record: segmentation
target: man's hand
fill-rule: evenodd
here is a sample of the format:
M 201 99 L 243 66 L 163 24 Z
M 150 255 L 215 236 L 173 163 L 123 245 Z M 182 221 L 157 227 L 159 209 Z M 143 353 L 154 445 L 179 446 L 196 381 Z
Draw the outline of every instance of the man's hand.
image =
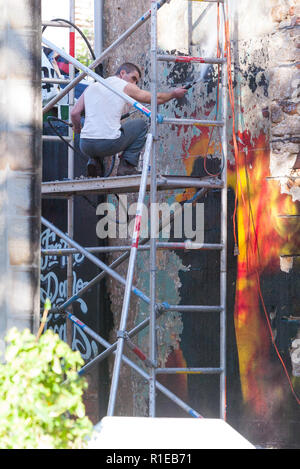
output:
M 182 87 L 178 88 L 176 88 L 176 89 L 172 91 L 172 95 L 174 96 L 171 96 L 175 99 L 179 99 L 183 97 L 184 97 L 184 96 L 187 91 L 188 90 Z
M 80 134 L 81 130 L 81 115 L 84 110 L 84 93 L 83 93 L 78 100 L 72 109 L 71 114 L 71 121 L 73 125 L 73 130 L 76 134 Z
M 124 87 L 124 92 L 139 102 L 144 103 L 151 104 L 151 93 L 147 91 L 142 90 L 134 84 L 129 83 Z M 167 102 L 173 99 L 179 99 L 183 97 L 187 91 L 185 88 L 181 87 L 167 92 L 157 92 L 157 102 L 159 105 Z
M 72 127 L 75 134 L 80 134 L 81 132 L 81 125 L 77 126 L 75 126 L 73 125 Z

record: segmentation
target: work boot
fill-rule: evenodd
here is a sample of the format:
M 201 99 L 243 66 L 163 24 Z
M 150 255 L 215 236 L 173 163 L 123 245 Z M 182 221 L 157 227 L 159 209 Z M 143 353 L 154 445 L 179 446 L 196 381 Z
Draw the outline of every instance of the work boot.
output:
M 123 158 L 120 160 L 117 172 L 117 176 L 135 175 L 139 175 L 142 173 L 139 171 L 137 171 L 136 166 L 134 166 L 129 163 Z
M 93 177 L 91 178 L 102 177 L 103 175 L 103 169 L 102 164 L 99 159 L 91 158 L 89 158 L 87 165 L 87 177 Z

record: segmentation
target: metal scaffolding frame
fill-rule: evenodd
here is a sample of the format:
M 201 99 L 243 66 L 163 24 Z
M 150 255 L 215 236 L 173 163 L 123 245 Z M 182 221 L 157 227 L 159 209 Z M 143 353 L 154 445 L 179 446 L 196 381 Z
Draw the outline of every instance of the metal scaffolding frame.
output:
M 64 233 L 42 216 L 42 223 L 67 243 L 70 248 L 58 250 L 42 250 L 42 255 L 67 255 L 69 260 L 68 265 L 68 283 L 71 287 L 68 291 L 68 299 L 61 305 L 51 310 L 56 313 L 60 313 L 77 325 L 104 347 L 104 351 L 84 366 L 78 374 L 83 374 L 109 355 L 114 354 L 114 363 L 107 415 L 114 415 L 121 366 L 123 361 L 149 382 L 149 417 L 156 417 L 156 391 L 159 390 L 190 415 L 197 418 L 203 417 L 157 381 L 156 374 L 185 373 L 218 374 L 220 378 L 220 418 L 226 419 L 226 310 L 227 242 L 227 131 L 226 127 L 227 109 L 227 63 L 225 59 L 225 34 L 223 30 L 223 56 L 213 58 L 161 55 L 157 51 L 157 10 L 172 0 L 151 0 L 151 8 L 113 43 L 88 67 L 84 66 L 72 56 L 43 37 L 42 42 L 48 47 L 56 51 L 72 65 L 82 71 L 76 78 L 72 75 L 67 86 L 43 108 L 43 113 L 48 112 L 66 93 L 71 93 L 70 104 L 74 104 L 74 87 L 87 75 L 108 88 L 150 119 L 151 125 L 147 138 L 144 152 L 142 174 L 137 176 L 85 179 L 74 180 L 74 156 L 71 149 L 69 155 L 68 181 L 56 181 L 42 183 L 42 198 L 68 198 L 68 234 Z M 202 198 L 209 189 L 218 188 L 221 192 L 220 226 L 221 230 L 220 242 L 215 244 L 196 243 L 189 240 L 179 243 L 164 243 L 157 241 L 157 235 L 163 228 L 163 221 L 157 227 L 157 221 L 153 215 L 150 219 L 150 237 L 139 240 L 143 203 L 146 191 L 150 191 L 150 207 L 157 201 L 157 190 L 192 187 L 198 190 L 189 203 L 194 203 Z M 173 119 L 164 117 L 157 112 L 157 92 L 158 62 L 188 62 L 218 64 L 222 69 L 221 85 L 222 89 L 222 120 Z M 220 304 L 215 306 L 195 305 L 171 305 L 166 302 L 158 304 L 156 296 L 156 253 L 158 249 L 177 249 L 216 250 L 220 252 Z M 192 312 L 218 312 L 220 316 L 220 362 L 218 367 L 194 368 L 157 368 L 156 320 L 169 311 Z M 161 175 L 157 171 L 156 165 L 157 145 L 159 137 L 159 128 L 160 124 L 173 125 L 202 125 L 220 128 L 221 143 L 224 162 L 221 178 L 202 179 L 193 177 Z M 138 192 L 138 199 L 133 236 L 129 246 L 117 247 L 83 247 L 73 239 L 73 196 L 82 194 L 119 193 Z M 151 110 L 124 93 L 114 90 L 93 69 L 102 62 L 107 55 L 122 43 L 148 19 L 151 19 Z M 73 302 L 108 275 L 124 286 L 125 290 L 119 328 L 116 343 L 110 344 L 81 321 L 69 310 Z M 69 276 L 72 268 L 72 255 L 79 252 L 101 269 L 101 272 L 76 294 L 72 296 L 72 286 Z M 138 250 L 149 250 L 150 256 L 149 280 L 150 288 L 150 297 L 146 295 L 132 283 Z M 127 331 L 127 322 L 130 300 L 132 293 L 149 306 L 149 317 L 136 326 L 131 331 Z M 147 357 L 130 339 L 147 326 L 149 330 L 149 353 Z M 118 251 L 125 251 L 109 266 L 96 257 L 93 253 Z M 149 374 L 145 372 L 124 355 L 124 344 L 149 368 Z M 127 277 L 123 277 L 116 272 L 115 268 L 128 259 Z M 225 0 L 205 0 L 222 5 L 225 25 Z M 70 0 L 70 17 L 74 22 L 74 0 Z M 72 140 L 72 129 L 68 137 Z M 174 213 L 172 219 L 174 220 L 178 214 Z

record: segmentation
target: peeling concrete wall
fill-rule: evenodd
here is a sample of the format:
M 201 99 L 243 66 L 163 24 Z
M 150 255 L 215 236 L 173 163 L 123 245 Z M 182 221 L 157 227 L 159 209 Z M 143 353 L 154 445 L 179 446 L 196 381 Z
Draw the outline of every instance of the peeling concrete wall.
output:
M 235 104 L 234 116 L 229 107 L 228 118 L 229 160 L 228 169 L 228 300 L 227 415 L 230 422 L 254 443 L 274 446 L 297 445 L 300 418 L 299 409 L 289 387 L 284 371 L 273 346 L 266 318 L 270 321 L 272 332 L 289 373 L 292 374 L 289 348 L 291 341 L 298 333 L 298 328 L 282 321 L 289 314 L 299 315 L 299 263 L 289 264 L 287 257 L 300 252 L 297 219 L 299 212 L 297 179 L 299 147 L 299 13 L 296 1 L 246 1 L 230 3 L 230 25 L 232 45 L 232 67 Z M 218 299 L 218 256 L 212 253 L 176 252 L 158 253 L 158 300 L 184 304 L 215 304 Z M 178 313 L 159 320 L 158 339 L 161 345 L 159 359 L 161 366 L 218 366 L 218 316 Z M 184 2 L 173 0 L 159 11 L 159 28 L 158 47 L 161 52 L 213 56 L 216 52 L 217 22 L 216 5 Z M 205 127 L 161 126 L 158 156 L 158 169 L 160 173 L 205 176 L 208 171 L 216 173 L 222 163 L 217 132 L 212 133 Z M 202 82 L 190 90 L 182 102 L 171 102 L 160 108 L 161 114 L 171 117 L 215 118 L 216 113 L 217 67 L 194 64 L 159 64 L 160 91 L 202 77 Z M 162 382 L 204 415 L 210 417 L 218 417 L 218 381 L 215 377 L 193 376 L 165 377 Z M 141 64 L 144 74 L 141 86 L 149 89 L 150 24 L 146 24 L 106 62 L 106 74 L 113 73 L 116 65 L 128 60 Z M 148 406 L 147 386 L 134 372 L 123 367 L 117 412 L 121 414 L 146 415 Z M 148 9 L 151 2 L 111 1 L 105 8 L 106 32 L 106 46 Z M 204 200 L 206 242 L 219 242 L 219 191 L 211 191 Z M 108 280 L 114 323 L 111 339 L 115 340 L 122 303 L 123 288 Z M 148 294 L 148 254 L 139 254 L 134 283 Z M 147 316 L 147 308 L 132 298 L 128 329 Z M 193 190 L 159 193 L 159 201 L 188 200 Z M 158 415 L 182 415 L 175 406 L 158 396 Z M 147 333 L 146 329 L 135 340 L 147 352 Z M 234 117 L 238 151 L 235 156 L 232 138 L 232 123 Z M 239 245 L 239 256 L 234 255 L 235 234 Z M 127 265 L 117 269 L 125 277 Z M 295 389 L 299 389 L 299 382 L 293 378 Z M 234 233 L 233 219 L 235 215 L 237 229 Z
M 274 23 L 273 46 L 270 53 L 270 68 L 271 128 L 270 142 L 271 146 L 271 155 L 270 168 L 272 176 L 282 177 L 280 180 L 282 191 L 291 195 L 293 200 L 300 200 L 299 179 L 299 162 L 296 157 L 300 157 L 300 59 L 299 26 L 300 6 L 295 2 L 279 2 L 273 2 L 274 6 L 270 12 Z
M 1 120 L 0 146 L 1 150 L 0 175 L 0 247 L 1 282 L 0 295 L 0 333 L 1 343 L 8 329 L 14 326 L 20 329 L 27 328 L 37 332 L 40 308 L 39 301 L 40 235 L 40 184 L 41 180 L 40 147 L 41 124 L 40 95 L 40 7 L 39 2 L 27 0 L 19 1 L 1 2 L 1 18 L 0 22 L 1 52 L 0 80 L 1 92 L 0 108 Z

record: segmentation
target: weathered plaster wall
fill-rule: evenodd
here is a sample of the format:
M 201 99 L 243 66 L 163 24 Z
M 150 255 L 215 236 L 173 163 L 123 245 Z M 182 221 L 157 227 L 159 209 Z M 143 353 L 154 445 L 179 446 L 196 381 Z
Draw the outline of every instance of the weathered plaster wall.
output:
M 300 66 L 299 22 L 300 8 L 297 2 L 275 2 L 270 14 L 275 26 L 272 38 L 272 47 L 270 53 L 270 78 L 271 84 L 270 88 L 271 100 L 271 155 L 270 168 L 272 176 L 280 176 L 281 190 L 286 193 L 291 195 L 293 201 L 300 199 L 299 180 L 293 178 L 299 176 L 299 163 L 297 159 L 300 149 Z
M 39 44 L 40 30 L 40 8 L 33 0 L 21 1 L 1 2 L 0 39 L 1 62 L 0 67 L 0 110 L 1 120 L 0 143 L 1 152 L 0 171 L 0 274 L 1 281 L 0 294 L 0 348 L 3 349 L 3 340 L 8 330 L 14 326 L 20 329 L 28 328 L 36 332 L 39 321 L 39 276 L 40 252 L 39 248 L 40 228 L 40 183 L 41 179 L 40 148 L 41 121 L 40 102 L 40 48 Z
M 285 374 L 272 343 L 268 322 L 296 390 L 299 386 L 298 378 L 293 377 L 289 349 L 292 338 L 297 335 L 298 328 L 283 321 L 288 314 L 299 315 L 298 299 L 299 267 L 297 260 L 287 268 L 282 256 L 300 253 L 297 218 L 299 212 L 297 179 L 285 177 L 297 175 L 297 156 L 299 152 L 299 11 L 295 1 L 250 1 L 230 2 L 230 25 L 232 44 L 232 67 L 235 101 L 235 114 L 229 108 L 228 123 L 229 151 L 228 180 L 229 185 L 228 250 L 228 390 L 227 415 L 230 422 L 254 443 L 277 446 L 296 445 L 300 419 L 299 406 L 292 394 Z M 186 304 L 215 304 L 218 297 L 218 256 L 212 253 L 158 253 L 158 300 Z M 195 314 L 183 315 L 177 313 L 159 320 L 158 339 L 161 345 L 160 364 L 170 366 L 212 366 L 218 364 L 218 318 Z M 174 0 L 159 11 L 159 49 L 164 52 L 190 53 L 194 55 L 215 55 L 217 30 L 216 5 L 194 4 Z M 173 127 L 161 126 L 157 169 L 162 173 L 206 176 L 206 169 L 215 173 L 220 165 L 219 134 L 203 127 Z M 171 102 L 159 109 L 163 115 L 178 117 L 215 118 L 216 112 L 217 68 L 201 65 L 159 64 L 159 78 L 161 91 L 202 76 L 202 83 L 194 87 L 181 102 Z M 210 417 L 218 415 L 218 382 L 214 377 L 182 376 L 163 379 L 164 383 L 204 415 Z M 150 24 L 146 24 L 106 62 L 106 73 L 112 73 L 116 65 L 129 60 L 141 65 L 144 73 L 142 86 L 147 88 L 149 79 Z M 150 7 L 150 1 L 116 0 L 105 6 L 106 46 Z M 145 382 L 123 366 L 117 413 L 143 415 L 147 412 L 148 399 Z M 205 241 L 218 242 L 219 191 L 211 191 L 204 200 L 205 214 Z M 113 339 L 118 328 L 122 301 L 123 288 L 108 280 L 108 287 L 114 320 Z M 135 284 L 148 294 L 148 258 L 146 253 L 138 255 Z M 147 316 L 147 308 L 132 299 L 128 329 Z M 158 415 L 182 415 L 175 406 L 158 397 Z M 189 198 L 193 190 L 159 194 L 159 200 L 181 200 Z M 137 337 L 137 343 L 147 351 L 146 330 Z M 233 118 L 235 122 L 238 151 L 234 153 L 232 135 Z M 234 256 L 235 234 L 238 242 L 239 256 Z M 117 270 L 126 276 L 126 265 Z M 236 232 L 232 222 L 236 214 Z M 129 196 L 129 202 L 136 196 Z

